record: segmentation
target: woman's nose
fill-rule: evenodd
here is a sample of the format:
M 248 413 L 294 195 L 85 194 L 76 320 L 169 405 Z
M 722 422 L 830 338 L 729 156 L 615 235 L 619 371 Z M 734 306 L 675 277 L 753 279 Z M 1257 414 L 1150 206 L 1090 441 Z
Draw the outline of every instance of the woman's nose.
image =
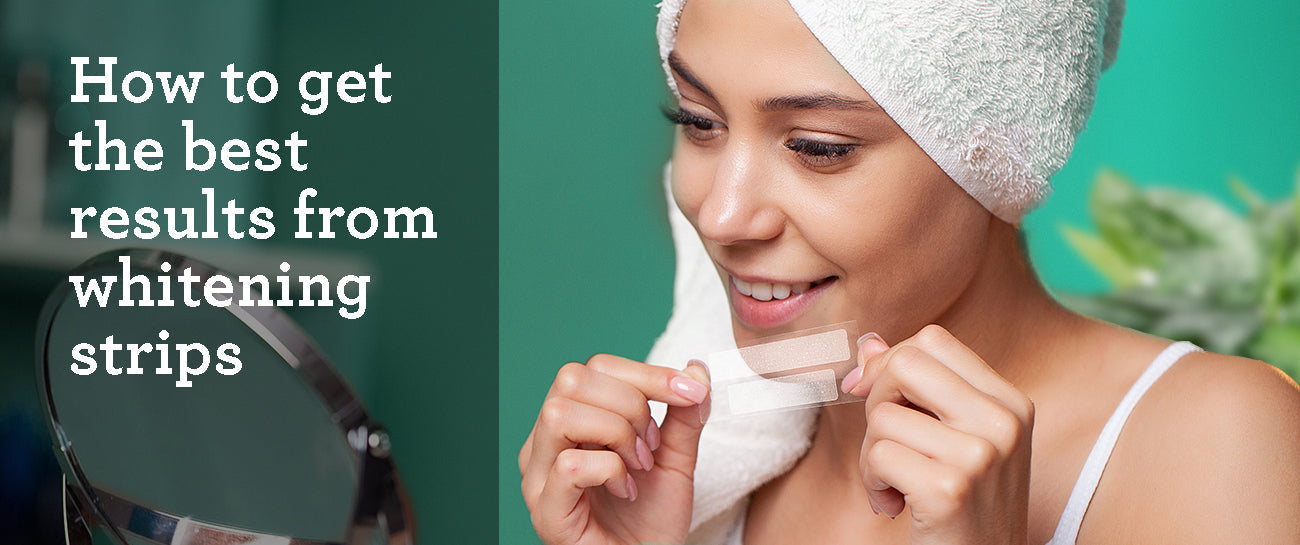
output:
M 774 197 L 774 186 L 770 171 L 757 161 L 754 152 L 741 149 L 732 149 L 721 157 L 710 188 L 699 210 L 697 227 L 703 237 L 718 244 L 727 245 L 748 241 L 773 239 L 781 233 L 785 224 L 785 217 Z

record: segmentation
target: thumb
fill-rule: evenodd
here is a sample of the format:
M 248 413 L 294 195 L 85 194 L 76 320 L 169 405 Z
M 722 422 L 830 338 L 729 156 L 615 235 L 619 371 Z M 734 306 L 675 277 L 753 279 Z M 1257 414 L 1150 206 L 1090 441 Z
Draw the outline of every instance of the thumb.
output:
M 847 394 L 865 397 L 869 392 L 880 370 L 878 365 L 870 366 L 875 358 L 891 348 L 877 333 L 869 332 L 858 339 L 857 361 L 858 365 L 847 374 L 841 384 L 841 391 Z
M 699 404 L 685 406 L 669 406 L 661 428 L 661 443 L 655 453 L 656 466 L 678 471 L 688 476 L 693 476 L 700 436 L 710 410 L 712 395 L 708 370 L 703 363 L 697 360 L 691 360 L 683 372 L 708 390 L 707 394 Z

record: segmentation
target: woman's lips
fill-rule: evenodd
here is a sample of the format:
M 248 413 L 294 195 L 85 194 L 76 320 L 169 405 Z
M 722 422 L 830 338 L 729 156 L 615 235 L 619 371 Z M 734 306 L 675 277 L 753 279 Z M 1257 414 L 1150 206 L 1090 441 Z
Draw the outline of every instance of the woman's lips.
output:
M 838 278 L 831 277 L 815 282 L 809 282 L 785 284 L 781 283 L 747 282 L 738 279 L 733 276 L 730 285 L 730 298 L 734 312 L 741 321 L 753 327 L 763 329 L 777 327 L 794 319 L 800 314 Z

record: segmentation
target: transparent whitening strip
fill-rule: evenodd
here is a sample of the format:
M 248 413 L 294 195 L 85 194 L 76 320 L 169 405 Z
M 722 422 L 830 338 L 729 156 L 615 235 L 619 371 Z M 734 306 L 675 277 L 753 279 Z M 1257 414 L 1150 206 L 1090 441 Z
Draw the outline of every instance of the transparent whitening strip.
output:
M 702 359 L 709 369 L 712 385 L 711 413 L 708 421 L 721 421 L 743 416 L 817 407 L 860 400 L 864 398 L 841 393 L 838 384 L 856 365 L 856 341 L 858 334 L 856 322 L 850 321 L 763 338 L 736 349 L 713 353 Z

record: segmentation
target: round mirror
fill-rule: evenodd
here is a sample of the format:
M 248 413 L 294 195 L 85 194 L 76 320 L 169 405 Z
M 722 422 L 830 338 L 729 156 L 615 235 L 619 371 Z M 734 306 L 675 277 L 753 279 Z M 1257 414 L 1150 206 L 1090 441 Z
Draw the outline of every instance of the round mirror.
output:
M 358 399 L 307 336 L 265 296 L 275 283 L 250 282 L 206 301 L 202 288 L 210 277 L 236 278 L 178 254 L 151 250 L 121 250 L 94 257 L 73 271 L 45 302 L 38 335 L 37 364 L 47 415 L 69 486 L 69 518 L 95 521 L 120 543 L 410 543 L 410 519 L 389 458 L 387 435 L 367 416 Z

